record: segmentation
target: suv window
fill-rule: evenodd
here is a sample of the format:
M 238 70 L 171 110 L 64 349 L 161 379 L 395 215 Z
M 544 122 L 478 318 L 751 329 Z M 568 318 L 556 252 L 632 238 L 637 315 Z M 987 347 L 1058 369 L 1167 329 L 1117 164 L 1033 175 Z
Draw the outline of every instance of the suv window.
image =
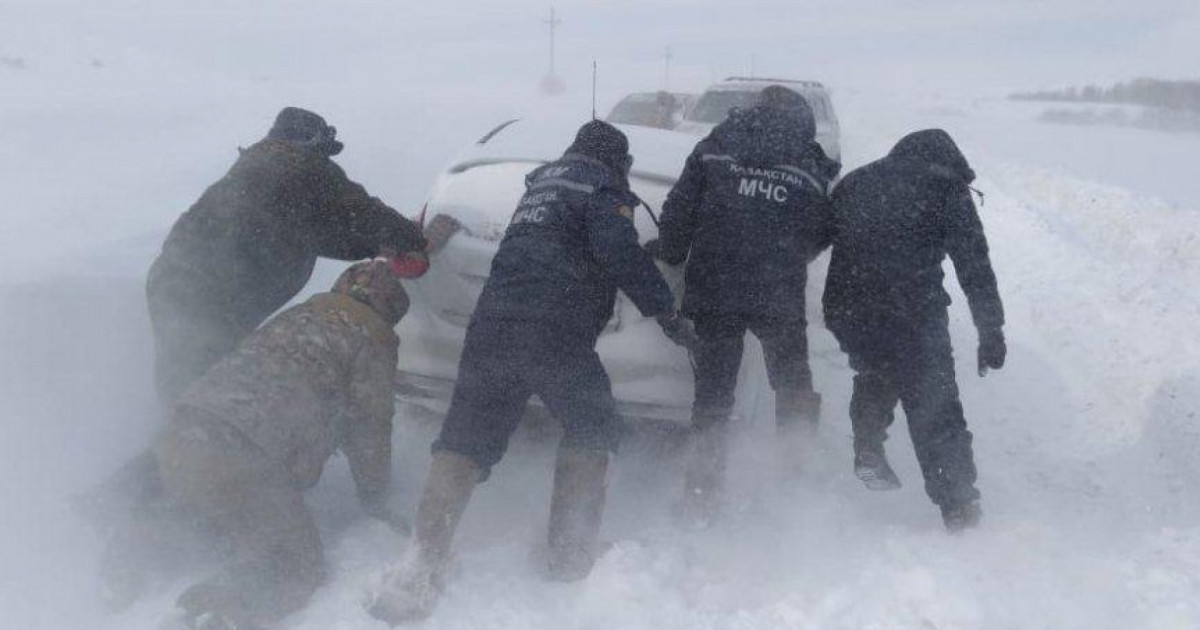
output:
M 722 122 L 733 108 L 747 108 L 753 106 L 758 96 L 758 91 L 727 91 L 710 91 L 701 96 L 689 115 L 689 120 L 715 124 Z
M 826 100 L 822 95 L 809 94 L 804 96 L 809 103 L 813 111 L 816 121 L 826 121 L 830 120 L 829 109 Z
M 745 109 L 753 106 L 757 100 L 759 91 L 740 91 L 726 90 L 724 91 L 710 91 L 701 96 L 696 105 L 688 115 L 689 120 L 713 124 L 721 123 L 733 108 L 740 108 Z M 801 94 L 809 104 L 817 121 L 823 122 L 831 120 L 830 107 L 822 94 Z

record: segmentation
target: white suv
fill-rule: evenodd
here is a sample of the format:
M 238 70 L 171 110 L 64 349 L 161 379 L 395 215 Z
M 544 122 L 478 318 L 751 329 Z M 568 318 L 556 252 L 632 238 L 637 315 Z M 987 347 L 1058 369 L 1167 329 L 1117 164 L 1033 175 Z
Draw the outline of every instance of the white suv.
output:
M 711 86 L 701 94 L 695 104 L 686 114 L 683 121 L 675 130 L 696 135 L 705 135 L 726 118 L 732 108 L 747 108 L 753 106 L 762 90 L 771 85 L 779 85 L 794 90 L 804 97 L 812 109 L 816 123 L 816 139 L 822 146 L 829 157 L 840 161 L 840 128 L 827 90 L 820 82 L 761 78 L 731 77 Z

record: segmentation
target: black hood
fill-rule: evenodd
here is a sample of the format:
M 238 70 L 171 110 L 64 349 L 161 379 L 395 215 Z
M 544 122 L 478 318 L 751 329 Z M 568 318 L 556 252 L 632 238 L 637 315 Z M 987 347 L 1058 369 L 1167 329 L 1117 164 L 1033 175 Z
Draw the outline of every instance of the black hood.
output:
M 614 175 L 623 180 L 627 179 L 631 161 L 628 140 L 624 133 L 609 123 L 599 120 L 592 120 L 580 128 L 572 144 L 565 153 L 583 155 L 597 160 L 613 171 Z
M 279 112 L 271 129 L 268 133 L 267 138 L 285 141 L 314 151 L 326 156 L 338 155 L 345 146 L 336 139 L 336 128 L 328 124 L 320 115 L 305 109 L 294 107 L 286 107 Z
M 722 148 L 742 162 L 760 164 L 773 163 L 792 158 L 803 152 L 809 151 L 814 143 L 815 123 L 811 110 L 805 105 L 797 107 L 781 108 L 762 104 L 745 110 L 734 109 L 725 120 L 714 129 L 712 134 Z
M 969 185 L 976 177 L 964 156 L 948 133 L 940 129 L 929 129 L 912 133 L 901 139 L 889 153 L 889 158 L 896 158 L 919 161 L 929 165 L 929 170 L 938 176 L 961 181 Z

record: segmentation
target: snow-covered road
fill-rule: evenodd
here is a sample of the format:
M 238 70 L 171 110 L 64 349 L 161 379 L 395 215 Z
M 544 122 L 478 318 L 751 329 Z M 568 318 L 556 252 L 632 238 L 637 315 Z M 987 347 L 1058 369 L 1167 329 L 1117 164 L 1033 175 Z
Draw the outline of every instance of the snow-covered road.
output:
M 425 628 L 818 629 L 1187 629 L 1200 627 L 1200 488 L 1200 434 L 1195 415 L 1200 409 L 1200 208 L 1179 191 L 1200 192 L 1193 165 L 1166 161 L 1156 147 L 1170 142 L 1172 156 L 1200 157 L 1200 139 L 1139 131 L 1045 127 L 1026 106 L 993 101 L 893 103 L 851 92 L 840 99 L 848 168 L 877 157 L 906 130 L 937 124 L 958 135 L 987 195 L 983 213 L 1009 319 L 1010 359 L 1005 369 L 982 380 L 973 375 L 974 336 L 964 304 L 954 304 L 952 323 L 968 420 L 975 434 L 986 520 L 980 529 L 961 537 L 947 537 L 926 497 L 901 421 L 888 447 L 906 487 L 888 495 L 869 493 L 851 476 L 848 407 L 850 375 L 829 334 L 814 323 L 815 369 L 827 408 L 818 446 L 797 451 L 779 445 L 764 418 L 747 418 L 738 434 L 729 517 L 707 532 L 682 531 L 669 516 L 680 486 L 678 452 L 644 439 L 629 446 L 615 466 L 603 535 L 616 543 L 584 584 L 545 583 L 537 569 L 549 498 L 552 443 L 545 439 L 520 440 L 472 505 L 463 523 L 456 569 L 444 601 Z M 0 285 L 1 458 L 8 470 L 0 479 L 0 606 L 2 627 L 150 629 L 158 625 L 187 576 L 164 583 L 134 609 L 112 618 L 101 613 L 91 591 L 97 544 L 66 507 L 66 498 L 138 448 L 154 425 L 140 274 L 155 245 L 131 219 L 127 239 L 99 247 L 98 256 L 42 259 Z M 338 461 L 310 498 L 330 551 L 331 578 L 308 609 L 288 621 L 295 630 L 382 628 L 361 612 L 364 592 L 407 543 L 381 525 L 359 518 L 343 462 Z M 402 422 L 397 432 L 396 480 L 409 505 L 422 484 L 434 427 Z M 1121 146 L 1121 159 L 1137 165 L 1110 181 L 1104 155 L 1079 156 L 1079 146 Z M 83 186 L 109 191 L 96 202 L 115 212 L 136 195 L 86 178 Z M 409 173 L 432 173 L 444 154 L 407 152 Z M 199 192 L 191 175 L 166 187 L 178 206 Z M 1164 169 L 1174 169 L 1170 191 L 1154 192 Z M 365 178 L 380 180 L 387 171 L 364 160 Z M 37 168 L 0 179 L 11 190 Z M 189 141 L 199 142 L 209 123 L 189 125 Z M 62 191 L 47 190 L 31 198 L 59 204 Z M 218 166 L 227 157 L 204 145 L 204 159 Z

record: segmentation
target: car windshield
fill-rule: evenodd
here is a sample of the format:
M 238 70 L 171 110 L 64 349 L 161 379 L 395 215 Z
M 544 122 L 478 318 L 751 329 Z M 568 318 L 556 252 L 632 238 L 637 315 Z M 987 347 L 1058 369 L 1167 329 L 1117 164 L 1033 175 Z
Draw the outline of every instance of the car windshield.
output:
M 608 117 L 608 122 L 648 126 L 657 126 L 660 122 L 662 117 L 656 102 L 649 100 L 631 100 L 627 99 L 619 103 L 612 111 Z
M 722 122 L 733 108 L 747 108 L 753 106 L 758 97 L 759 91 L 746 91 L 724 90 L 708 92 L 701 97 L 694 108 L 687 116 L 688 120 L 714 124 Z M 817 121 L 827 121 L 829 117 L 825 104 L 820 98 L 809 95 L 803 95 L 811 107 Z
M 746 108 L 752 106 L 758 97 L 758 91 L 713 91 L 705 94 L 701 97 L 689 115 L 689 120 L 715 124 L 722 122 L 733 108 Z

